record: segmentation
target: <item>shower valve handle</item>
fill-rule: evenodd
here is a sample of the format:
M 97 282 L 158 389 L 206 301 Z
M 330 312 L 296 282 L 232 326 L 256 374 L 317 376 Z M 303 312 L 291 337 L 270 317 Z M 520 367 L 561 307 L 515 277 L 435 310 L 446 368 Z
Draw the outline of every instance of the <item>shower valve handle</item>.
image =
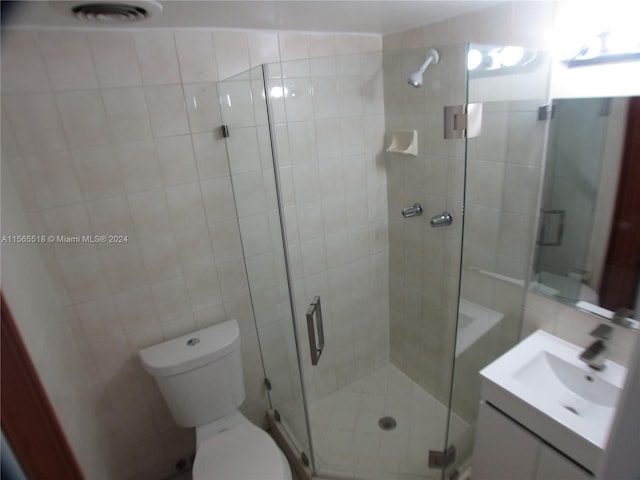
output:
M 408 218 L 416 216 L 421 216 L 423 212 L 423 210 L 422 206 L 418 203 L 414 204 L 414 205 L 407 207 L 402 210 L 402 215 L 404 218 Z
M 443 213 L 435 216 L 431 218 L 430 223 L 431 227 L 440 227 L 444 226 L 451 225 L 453 219 L 452 216 L 449 212 L 443 212 Z

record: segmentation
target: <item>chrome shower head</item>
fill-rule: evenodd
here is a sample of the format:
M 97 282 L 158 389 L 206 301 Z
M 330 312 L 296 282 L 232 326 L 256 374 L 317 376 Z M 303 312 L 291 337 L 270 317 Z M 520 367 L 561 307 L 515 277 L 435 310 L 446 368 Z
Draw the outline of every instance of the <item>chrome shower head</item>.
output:
M 408 77 L 408 83 L 414 87 L 417 88 L 421 87 L 423 82 L 423 75 L 429 65 L 439 63 L 439 54 L 436 49 L 431 49 L 428 53 L 428 55 L 424 63 L 419 70 L 414 73 Z
M 413 73 L 412 75 L 408 77 L 408 83 L 414 87 L 417 88 L 421 87 L 421 86 L 423 82 L 423 72 L 418 71 L 418 72 Z

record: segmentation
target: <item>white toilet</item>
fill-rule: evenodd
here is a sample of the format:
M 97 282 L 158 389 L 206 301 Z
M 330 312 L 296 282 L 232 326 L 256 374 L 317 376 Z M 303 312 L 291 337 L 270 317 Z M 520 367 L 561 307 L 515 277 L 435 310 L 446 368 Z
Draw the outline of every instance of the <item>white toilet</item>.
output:
M 244 382 L 240 349 L 240 334 L 237 320 L 229 320 L 220 324 L 194 332 L 142 350 L 140 356 L 144 369 L 154 377 L 177 424 L 183 427 L 195 427 L 197 448 L 192 474 L 194 480 L 291 480 L 291 472 L 285 457 L 273 440 L 267 433 L 250 422 L 237 410 L 245 398 Z

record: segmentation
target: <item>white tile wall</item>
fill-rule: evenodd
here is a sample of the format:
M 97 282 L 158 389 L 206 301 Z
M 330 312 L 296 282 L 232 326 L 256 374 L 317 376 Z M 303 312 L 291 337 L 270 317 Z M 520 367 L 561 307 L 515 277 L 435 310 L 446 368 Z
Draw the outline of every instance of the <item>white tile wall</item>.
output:
M 117 32 L 96 32 L 89 37 L 91 49 L 99 83 L 102 88 L 115 87 L 138 86 L 142 84 L 140 70 L 136 53 L 134 39 L 129 35 L 121 35 Z
M 445 261 L 446 244 L 459 249 L 462 192 L 452 177 L 463 174 L 455 166 L 464 161 L 463 153 L 456 146 L 459 140 L 441 141 L 441 109 L 456 97 L 462 103 L 465 91 L 455 84 L 441 83 L 439 79 L 444 79 L 454 75 L 464 61 L 464 48 L 460 46 L 438 46 L 442 61 L 427 72 L 423 88 L 417 91 L 406 84 L 406 76 L 422 63 L 425 55 L 424 49 L 385 53 L 384 99 L 387 131 L 397 128 L 417 129 L 420 142 L 418 158 L 388 153 L 385 160 L 388 180 L 388 215 L 390 228 L 390 319 L 391 361 L 403 372 L 441 401 L 447 401 L 451 369 L 450 361 L 453 345 L 453 331 L 450 325 L 455 323 L 455 312 L 451 307 L 457 303 L 457 264 Z M 429 218 L 448 209 L 457 220 L 450 229 L 433 229 L 428 225 Z M 404 220 L 400 214 L 402 208 L 420 202 L 425 210 L 423 216 Z M 426 122 L 437 115 L 438 121 Z
M 49 233 L 127 234 L 128 243 L 116 245 L 58 245 L 45 256 L 47 267 L 65 288 L 59 294 L 67 313 L 80 328 L 75 329 L 79 348 L 95 367 L 94 399 L 83 405 L 100 413 L 95 423 L 71 432 L 73 448 L 91 478 L 156 478 L 170 475 L 175 460 L 193 449 L 192 433 L 174 427 L 151 378 L 141 370 L 135 353 L 142 347 L 236 316 L 242 325 L 247 399 L 244 409 L 252 420 L 261 423 L 266 405 L 255 326 L 242 261 L 239 234 L 224 143 L 215 129 L 221 124 L 216 85 L 212 82 L 238 73 L 259 62 L 280 60 L 281 48 L 285 58 L 308 58 L 307 41 L 336 43 L 335 35 L 294 35 L 306 47 L 286 46 L 288 34 L 264 32 L 151 31 L 39 32 L 16 29 L 3 40 L 3 76 L 3 164 L 11 152 L 21 198 L 35 224 Z M 260 175 L 259 163 L 241 163 L 240 213 L 260 214 L 273 199 L 260 191 L 274 179 Z M 87 437 L 101 421 L 117 427 L 108 429 L 105 459 L 99 459 Z M 259 128 L 253 141 L 237 145 L 239 155 L 262 155 L 268 144 L 267 130 Z M 380 37 L 362 39 L 357 35 L 349 48 L 381 49 Z M 273 257 L 258 257 L 273 272 L 281 272 Z M 274 274 L 266 274 L 257 280 L 268 287 Z M 3 282 L 10 283 L 14 273 L 3 270 Z M 66 429 L 75 419 L 61 416 Z M 254 112 L 264 119 L 264 109 Z
M 365 130 L 384 122 L 382 97 L 369 98 L 368 88 L 382 90 L 382 57 L 380 53 L 359 53 L 351 55 L 333 55 L 345 48 L 358 52 L 360 47 L 341 38 L 322 40 L 313 36 L 305 46 L 295 34 L 280 37 L 292 51 L 309 49 L 330 55 L 308 61 L 283 62 L 280 68 L 270 70 L 274 78 L 281 71 L 286 77 L 282 84 L 278 78 L 273 79 L 273 85 L 283 85 L 286 91 L 282 98 L 272 98 L 277 125 L 277 147 L 285 205 L 285 219 L 291 252 L 291 262 L 300 332 L 307 332 L 303 314 L 314 295 L 322 295 L 327 350 L 321 361 L 322 366 L 311 368 L 307 344 L 303 348 L 303 361 L 309 398 L 320 398 L 353 381 L 388 359 L 387 294 L 387 233 L 386 206 L 377 199 L 386 197 L 384 167 L 377 160 L 382 145 L 374 135 L 365 136 Z M 370 283 L 371 276 L 382 279 L 379 284 Z M 371 244 L 370 239 L 376 232 L 379 241 Z M 369 99 L 371 108 L 365 108 L 365 97 Z M 372 331 L 380 332 L 375 339 Z
M 212 36 L 207 31 L 177 31 L 175 35 L 176 44 L 181 73 L 183 82 L 187 83 L 194 82 L 209 82 L 218 80 L 217 64 L 216 61 Z
M 140 73 L 143 85 L 162 85 L 180 83 L 180 74 L 173 31 L 144 31 L 134 33 L 134 38 Z M 204 58 L 200 59 L 205 63 L 212 58 Z
M 109 316 L 109 310 L 112 305 L 100 306 L 89 303 L 78 307 L 82 315 L 89 314 L 90 321 L 76 316 L 72 310 L 62 308 L 58 293 L 53 285 L 61 280 L 56 277 L 57 272 L 49 270 L 42 256 L 42 244 L 2 244 L 2 254 L 3 296 L 6 300 L 55 411 L 78 458 L 82 459 L 83 472 L 87 477 L 102 478 L 110 474 L 108 465 L 111 460 L 106 454 L 108 443 L 106 433 L 107 427 L 102 416 L 96 415 L 98 406 L 102 402 L 99 382 L 93 358 L 87 355 L 84 345 L 76 343 L 76 339 L 84 335 L 79 328 L 84 328 L 98 336 L 108 332 L 113 321 L 117 324 L 117 315 Z M 18 191 L 21 185 L 3 154 L 2 181 L 2 233 L 14 232 L 27 235 L 36 233 L 29 224 L 28 215 L 21 204 Z M 53 251 L 49 251 L 49 261 L 55 262 Z
M 46 65 L 48 74 L 54 91 L 63 91 L 79 89 L 88 89 L 98 87 L 97 75 L 93 62 L 88 37 L 80 32 L 40 32 L 38 36 L 39 46 L 42 52 L 42 56 Z
M 17 96 L 8 95 L 4 97 L 3 106 L 7 116 L 13 118 L 11 122 L 21 155 L 26 155 L 44 152 L 54 152 L 66 148 L 66 142 L 61 120 L 57 112 L 54 97 L 50 94 L 25 94 Z

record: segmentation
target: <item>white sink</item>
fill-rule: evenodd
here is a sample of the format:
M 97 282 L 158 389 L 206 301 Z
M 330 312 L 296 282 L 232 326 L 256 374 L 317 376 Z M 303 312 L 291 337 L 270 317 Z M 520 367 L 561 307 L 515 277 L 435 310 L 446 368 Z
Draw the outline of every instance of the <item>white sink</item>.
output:
M 627 369 L 611 361 L 605 361 L 606 368 L 600 372 L 591 369 L 579 359 L 582 348 L 539 330 L 524 340 L 480 372 L 482 379 L 482 398 L 487 401 L 588 469 L 594 471 L 599 457 L 605 446 L 619 396 L 624 384 Z

